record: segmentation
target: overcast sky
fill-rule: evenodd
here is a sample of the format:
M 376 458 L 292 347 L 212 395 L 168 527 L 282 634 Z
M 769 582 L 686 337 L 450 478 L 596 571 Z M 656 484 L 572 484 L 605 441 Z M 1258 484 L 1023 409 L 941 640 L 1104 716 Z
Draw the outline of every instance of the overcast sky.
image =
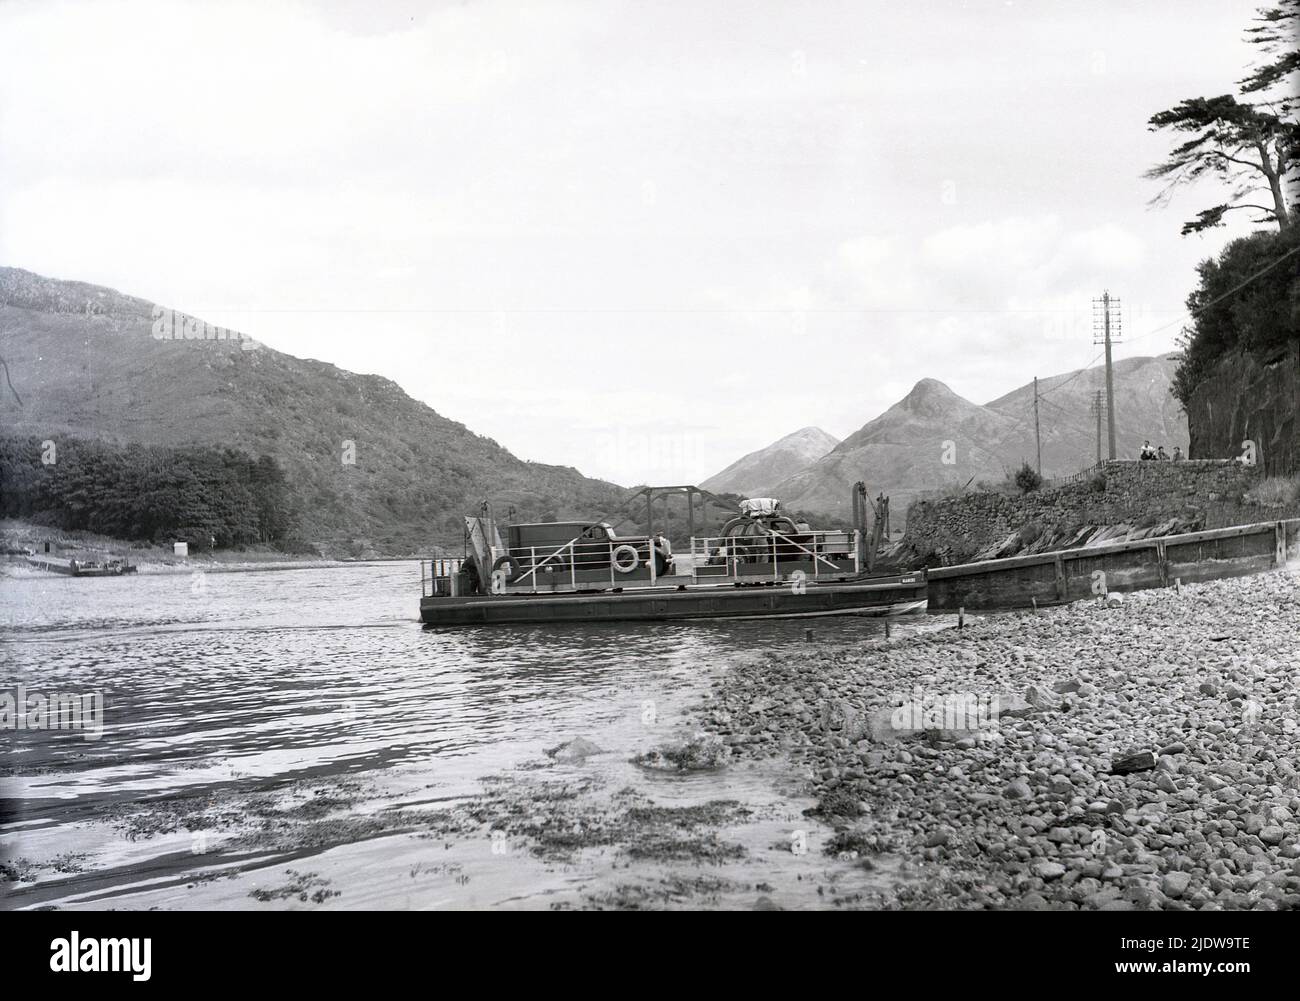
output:
M 279 350 L 393 378 L 409 393 L 528 459 L 565 464 L 622 483 L 700 481 L 746 452 L 807 424 L 845 437 L 930 376 L 982 404 L 1028 381 L 1092 362 L 1091 299 L 1107 287 L 1125 301 L 1124 357 L 1172 350 L 1194 266 L 1242 228 L 1183 239 L 1179 225 L 1219 194 L 1212 187 L 1149 210 L 1157 186 L 1139 177 L 1171 144 L 1146 130 L 1146 119 L 1184 97 L 1228 93 L 1254 54 L 1242 40 L 1256 0 L 858 0 L 854 2 L 462 2 L 253 3 L 9 2 L 0 7 L 0 263 L 113 287 L 242 330 Z

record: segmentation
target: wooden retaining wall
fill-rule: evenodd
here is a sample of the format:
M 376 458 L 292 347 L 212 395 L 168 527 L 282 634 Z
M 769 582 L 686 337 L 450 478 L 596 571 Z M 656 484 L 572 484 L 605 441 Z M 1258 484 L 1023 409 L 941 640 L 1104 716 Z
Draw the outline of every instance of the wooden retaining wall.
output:
M 1193 582 L 1248 575 L 1272 569 L 1300 554 L 1300 519 L 1215 529 L 1201 532 L 930 569 L 928 573 L 929 611 L 950 612 L 963 608 L 981 610 L 1018 608 L 1065 603 L 1095 597 L 1103 578 L 1106 591 L 1123 591 L 1172 586 L 1176 581 Z

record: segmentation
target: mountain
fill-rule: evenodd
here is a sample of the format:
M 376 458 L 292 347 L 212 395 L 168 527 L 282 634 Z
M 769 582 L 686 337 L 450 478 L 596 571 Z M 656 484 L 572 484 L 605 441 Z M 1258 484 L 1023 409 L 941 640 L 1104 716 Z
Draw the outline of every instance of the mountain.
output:
M 807 427 L 786 436 L 764 448 L 748 454 L 700 485 L 715 493 L 731 493 L 747 497 L 767 497 L 775 485 L 802 470 L 829 453 L 838 443 L 838 439 L 817 427 Z
M 925 493 L 962 487 L 972 480 L 998 482 L 1026 460 L 1033 466 L 1036 458 L 1032 383 L 982 406 L 961 397 L 940 381 L 924 379 L 902 400 L 843 441 L 825 457 L 774 486 L 772 493 L 792 509 L 844 516 L 850 512 L 852 483 L 864 479 L 872 495 L 882 492 L 889 496 L 899 524 L 907 505 Z M 1118 447 L 1120 456 L 1135 458 L 1144 440 L 1164 445 L 1171 454 L 1175 445 L 1189 449 L 1187 421 L 1169 391 L 1176 363 L 1172 356 L 1127 359 L 1114 364 Z M 1091 465 L 1096 459 L 1096 420 L 1089 411 L 1095 391 L 1104 387 L 1104 370 L 1097 367 L 1039 380 L 1039 419 L 1042 436 L 1043 474 L 1048 477 L 1070 474 Z
M 367 551 L 394 554 L 428 551 L 433 543 L 460 547 L 464 515 L 476 511 L 481 500 L 515 506 L 520 519 L 597 517 L 616 506 L 624 492 L 616 485 L 584 477 L 575 469 L 528 462 L 405 394 L 393 381 L 282 353 L 176 315 L 180 339 L 157 339 L 154 304 L 94 285 L 50 279 L 14 268 L 0 268 L 0 346 L 13 388 L 0 384 L 0 424 L 8 435 L 35 435 L 57 441 L 61 435 L 149 445 L 208 445 L 274 457 L 281 463 L 298 504 L 298 535 L 328 553 Z
M 1164 445 L 1169 453 L 1176 444 L 1187 453 L 1190 439 L 1187 418 L 1171 391 L 1173 376 L 1178 364 L 1174 355 L 1125 359 L 1114 363 L 1118 457 L 1136 458 L 1145 440 Z M 1089 465 L 1096 460 L 1096 419 L 1090 411 L 1096 392 L 1105 390 L 1105 368 L 1095 368 L 1039 380 L 1040 408 L 1045 475 L 1059 475 Z M 1029 383 L 987 404 L 988 408 L 1018 419 L 1028 414 L 1028 428 L 1032 442 L 1033 384 Z M 1106 424 L 1103 417 L 1103 456 L 1106 451 Z

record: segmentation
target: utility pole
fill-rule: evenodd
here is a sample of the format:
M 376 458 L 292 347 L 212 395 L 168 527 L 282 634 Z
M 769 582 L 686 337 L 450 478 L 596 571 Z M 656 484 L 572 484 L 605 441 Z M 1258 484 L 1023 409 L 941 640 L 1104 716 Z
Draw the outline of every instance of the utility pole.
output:
M 1041 479 L 1042 473 L 1042 462 L 1041 435 L 1039 415 L 1039 404 L 1038 377 L 1034 377 L 1034 404 L 1035 428 L 1037 451 L 1037 474 Z
M 1096 419 L 1096 460 L 1099 465 L 1102 460 L 1102 418 L 1104 410 L 1103 398 L 1101 390 L 1097 390 L 1091 405 L 1091 411 Z
M 1094 344 L 1104 341 L 1105 349 L 1108 435 L 1108 458 L 1114 461 L 1117 457 L 1116 423 L 1114 401 L 1114 385 L 1112 345 L 1119 340 L 1121 327 L 1120 316 L 1120 299 L 1110 297 L 1107 289 L 1100 300 L 1094 300 Z

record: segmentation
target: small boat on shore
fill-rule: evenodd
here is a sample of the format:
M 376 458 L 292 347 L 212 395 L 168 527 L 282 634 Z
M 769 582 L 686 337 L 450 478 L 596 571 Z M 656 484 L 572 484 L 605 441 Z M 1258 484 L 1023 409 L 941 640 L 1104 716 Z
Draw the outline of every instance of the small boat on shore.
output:
M 747 499 L 739 511 L 698 487 L 645 488 L 633 496 L 647 496 L 648 535 L 620 536 L 609 521 L 509 525 L 504 543 L 486 505 L 482 516 L 466 518 L 465 554 L 462 558 L 421 561 L 421 619 L 428 627 L 518 623 L 663 621 L 889 615 L 926 610 L 926 572 L 882 573 L 874 568 L 881 524 L 868 532 L 866 486 L 857 484 L 854 495 L 855 530 L 817 531 L 782 514 L 779 500 Z M 666 493 L 686 494 L 693 529 L 695 495 L 735 513 L 713 537 L 689 536 L 690 553 L 675 556 L 665 535 L 654 532 L 652 500 Z
M 135 573 L 138 568 L 120 559 L 90 560 L 67 559 L 45 555 L 28 556 L 26 563 L 43 570 L 61 575 L 79 577 L 107 577 Z

